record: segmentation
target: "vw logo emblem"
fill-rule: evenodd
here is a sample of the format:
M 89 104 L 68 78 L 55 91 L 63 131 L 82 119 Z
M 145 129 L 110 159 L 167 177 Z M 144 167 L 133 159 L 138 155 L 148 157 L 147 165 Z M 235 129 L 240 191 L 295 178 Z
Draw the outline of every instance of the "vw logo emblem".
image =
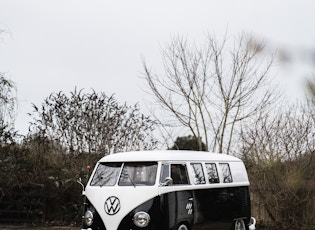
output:
M 120 202 L 118 198 L 114 196 L 111 196 L 107 198 L 104 205 L 105 212 L 109 215 L 115 215 L 120 209 Z

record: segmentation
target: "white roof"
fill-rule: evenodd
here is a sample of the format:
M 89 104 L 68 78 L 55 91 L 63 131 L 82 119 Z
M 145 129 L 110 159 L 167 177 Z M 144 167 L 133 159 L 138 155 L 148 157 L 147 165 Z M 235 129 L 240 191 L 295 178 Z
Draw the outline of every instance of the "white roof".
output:
M 154 150 L 150 151 L 141 151 L 125 152 L 108 155 L 100 159 L 99 162 L 126 162 L 153 161 L 225 161 L 227 162 L 236 161 L 240 162 L 241 160 L 233 156 L 224 154 L 215 153 L 200 151 L 176 150 Z

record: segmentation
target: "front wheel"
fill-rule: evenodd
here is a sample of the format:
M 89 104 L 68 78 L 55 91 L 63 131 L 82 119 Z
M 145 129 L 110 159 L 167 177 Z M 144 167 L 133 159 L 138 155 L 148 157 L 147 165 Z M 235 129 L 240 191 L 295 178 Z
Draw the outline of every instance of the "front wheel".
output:
M 243 220 L 237 220 L 234 222 L 234 226 L 233 230 L 246 230 L 245 224 Z
M 182 223 L 181 225 L 180 223 L 177 229 L 178 230 L 189 230 L 189 228 L 185 225 L 187 224 Z

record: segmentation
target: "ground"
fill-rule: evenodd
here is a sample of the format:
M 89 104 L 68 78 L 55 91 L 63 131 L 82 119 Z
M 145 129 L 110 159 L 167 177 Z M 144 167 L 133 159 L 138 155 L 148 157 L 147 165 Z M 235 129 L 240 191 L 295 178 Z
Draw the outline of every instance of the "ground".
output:
M 22 225 L 12 225 L 6 224 L 8 225 L 0 225 L 0 229 L 3 230 L 60 230 L 80 230 L 80 226 L 75 226 L 77 227 L 71 226 L 40 226 Z

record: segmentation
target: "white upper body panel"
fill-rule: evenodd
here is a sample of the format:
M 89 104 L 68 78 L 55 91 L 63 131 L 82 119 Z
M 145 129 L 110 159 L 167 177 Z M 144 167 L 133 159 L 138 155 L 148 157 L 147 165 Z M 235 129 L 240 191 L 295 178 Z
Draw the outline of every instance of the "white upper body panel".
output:
M 180 161 L 184 162 L 191 161 L 205 161 L 222 162 L 220 161 L 229 162 L 241 162 L 240 159 L 230 155 L 214 153 L 201 151 L 176 150 L 161 150 L 157 151 L 151 150 L 153 151 L 139 151 L 127 152 L 117 153 L 105 156 L 106 157 L 101 158 L 99 162 L 130 162 L 153 161 Z

